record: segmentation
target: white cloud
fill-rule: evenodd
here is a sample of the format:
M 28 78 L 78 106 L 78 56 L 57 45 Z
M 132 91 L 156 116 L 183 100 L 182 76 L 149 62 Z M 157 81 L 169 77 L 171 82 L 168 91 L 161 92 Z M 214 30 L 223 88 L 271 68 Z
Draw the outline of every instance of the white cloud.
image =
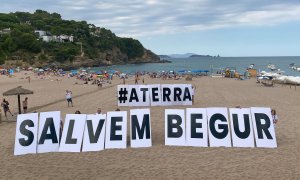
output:
M 241 1 L 227 0 L 222 1 L 216 0 L 133 0 L 128 1 L 120 0 L 80 0 L 76 1 L 70 0 L 49 0 L 43 1 L 33 0 L 29 1 L 19 0 L 4 0 L 0 8 L 0 12 L 22 11 L 26 10 L 32 12 L 36 9 L 43 9 L 52 12 L 57 12 L 61 14 L 63 18 L 79 20 L 85 20 L 98 26 L 109 28 L 118 35 L 135 37 L 142 36 L 146 36 L 158 34 L 166 34 L 184 31 L 192 31 L 218 29 L 226 27 L 247 26 L 259 26 L 274 25 L 287 22 L 296 21 L 300 21 L 300 3 L 294 0 L 285 0 L 287 1 L 273 0 L 271 2 L 267 0 L 239 0 Z

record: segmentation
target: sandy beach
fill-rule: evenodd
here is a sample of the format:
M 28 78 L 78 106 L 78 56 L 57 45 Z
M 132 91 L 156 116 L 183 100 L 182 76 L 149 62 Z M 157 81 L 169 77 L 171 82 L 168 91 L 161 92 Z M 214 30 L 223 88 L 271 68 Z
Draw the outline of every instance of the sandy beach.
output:
M 0 123 L 0 169 L 1 179 L 143 179 L 270 179 L 300 179 L 300 171 L 299 132 L 300 124 L 299 118 L 300 108 L 300 87 L 295 88 L 276 84 L 272 87 L 266 87 L 256 83 L 256 79 L 252 79 L 243 81 L 234 79 L 204 77 L 194 78 L 193 81 L 151 79 L 145 75 L 145 84 L 191 83 L 196 85 L 195 102 L 193 106 L 183 106 L 151 107 L 151 119 L 153 147 L 149 148 L 130 149 L 129 130 L 127 134 L 128 142 L 127 149 L 117 150 L 106 150 L 99 152 L 77 153 L 53 153 L 13 156 L 14 146 L 17 106 L 17 96 L 4 97 L 10 102 L 10 108 L 15 117 L 9 115 L 9 120 Z M 234 106 L 249 107 L 268 107 L 275 108 L 279 117 L 279 121 L 276 128 L 276 132 L 278 148 L 274 149 L 256 148 L 207 148 L 185 147 L 170 147 L 164 145 L 164 109 L 195 107 L 236 107 Z M 21 96 L 22 101 L 28 96 L 29 112 L 35 111 L 39 112 L 61 110 L 63 119 L 67 113 L 73 113 L 77 110 L 87 114 L 96 112 L 97 108 L 102 108 L 102 112 L 113 111 L 118 107 L 116 97 L 117 85 L 123 81 L 115 77 L 111 84 L 105 84 L 102 89 L 94 85 L 84 85 L 82 81 L 75 84 L 75 78 L 60 77 L 58 82 L 56 77 L 37 78 L 32 75 L 31 84 L 25 78 L 24 73 L 17 73 L 15 77 L 0 76 L 0 94 L 18 85 L 34 91 L 34 95 Z M 68 107 L 65 98 L 66 89 L 72 90 L 74 107 Z M 134 79 L 132 78 L 126 81 L 127 84 L 134 84 Z M 135 108 L 121 107 L 121 110 L 129 110 Z M 5 119 L 2 108 L 2 121 Z

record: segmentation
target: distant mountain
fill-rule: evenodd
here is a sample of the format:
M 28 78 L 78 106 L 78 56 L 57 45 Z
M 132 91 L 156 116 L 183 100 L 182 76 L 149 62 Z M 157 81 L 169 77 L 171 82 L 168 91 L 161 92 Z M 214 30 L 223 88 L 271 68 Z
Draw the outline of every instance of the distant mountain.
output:
M 198 55 L 194 53 L 186 53 L 184 54 L 171 54 L 167 56 L 170 56 L 172 58 L 188 58 L 193 55 Z
M 162 59 L 170 59 L 171 57 L 167 55 L 158 55 L 162 61 Z
M 213 57 L 209 55 L 199 55 L 195 54 L 197 55 L 192 55 L 188 58 L 192 58 L 205 57 Z

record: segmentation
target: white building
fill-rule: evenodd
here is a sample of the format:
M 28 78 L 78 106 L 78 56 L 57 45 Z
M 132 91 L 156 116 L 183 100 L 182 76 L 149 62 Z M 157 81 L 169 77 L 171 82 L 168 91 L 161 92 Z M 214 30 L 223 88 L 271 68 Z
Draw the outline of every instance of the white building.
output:
M 42 36 L 46 36 L 47 35 L 46 31 L 40 30 L 35 30 L 34 33 L 37 34 L 38 34 L 39 38 L 42 38 Z
M 3 34 L 8 34 L 12 31 L 11 30 L 10 28 L 6 28 L 1 30 L 0 31 L 1 36 Z
M 46 42 L 50 42 L 53 41 L 53 36 L 49 36 L 45 35 L 46 36 L 42 36 L 42 40 Z

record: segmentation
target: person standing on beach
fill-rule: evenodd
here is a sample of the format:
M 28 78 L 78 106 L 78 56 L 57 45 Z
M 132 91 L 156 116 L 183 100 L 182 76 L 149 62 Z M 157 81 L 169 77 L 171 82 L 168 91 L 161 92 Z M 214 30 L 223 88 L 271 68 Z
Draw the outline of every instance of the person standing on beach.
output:
M 124 76 L 122 77 L 123 81 L 123 85 L 125 85 L 125 77 Z
M 23 113 L 26 114 L 27 113 L 28 105 L 28 98 L 27 96 L 23 102 L 22 101 L 23 109 Z
M 271 112 L 273 122 L 274 126 L 275 126 L 278 121 L 278 117 L 276 113 L 276 110 L 274 109 L 272 109 Z
M 3 98 L 3 103 L 2 101 L 1 105 L 3 108 L 6 119 L 7 119 L 7 112 L 9 112 L 13 117 L 13 115 L 10 110 L 9 107 L 9 102 L 7 101 Z
M 72 91 L 68 90 L 66 90 L 66 99 L 68 103 L 68 108 L 70 104 L 70 102 L 72 107 L 73 107 L 72 96 Z
M 135 76 L 135 84 L 138 84 L 139 77 L 138 72 Z
M 196 86 L 194 85 L 193 84 L 191 93 L 192 97 L 192 104 L 194 104 L 194 99 Z

